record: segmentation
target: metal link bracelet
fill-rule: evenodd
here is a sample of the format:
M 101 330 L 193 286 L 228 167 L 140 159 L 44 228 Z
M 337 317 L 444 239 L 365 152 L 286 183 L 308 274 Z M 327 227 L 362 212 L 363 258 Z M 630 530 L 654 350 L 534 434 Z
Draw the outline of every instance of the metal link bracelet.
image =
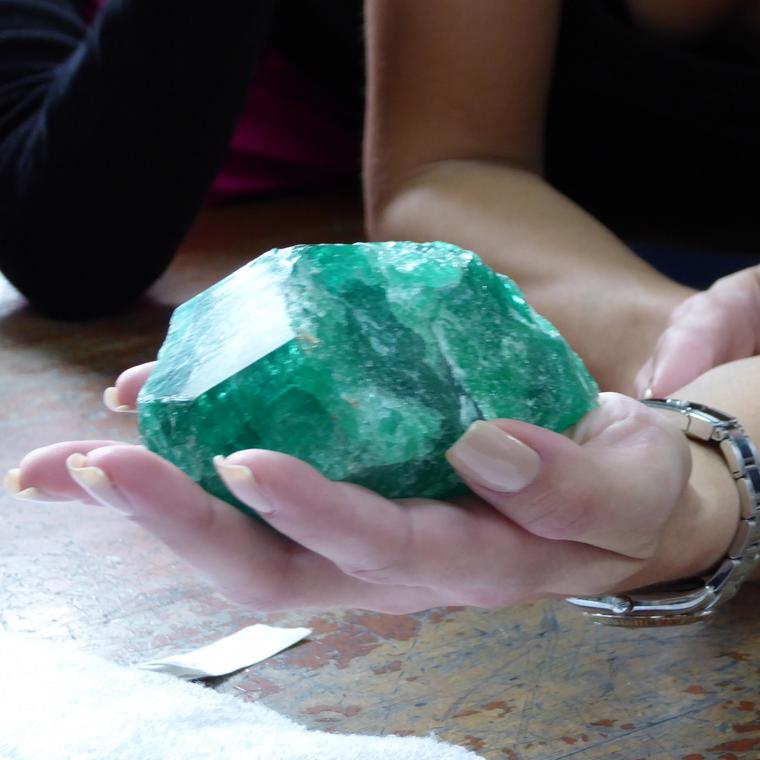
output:
M 725 558 L 706 575 L 687 581 L 665 584 L 624 594 L 594 597 L 570 597 L 567 601 L 580 608 L 593 620 L 605 624 L 634 627 L 684 624 L 700 621 L 711 615 L 717 606 L 732 598 L 760 559 L 760 474 L 757 451 L 752 441 L 735 418 L 716 409 L 697 403 L 668 398 L 642 400 L 644 404 L 668 413 L 686 436 L 718 446 L 736 483 L 740 502 L 740 518 L 738 526 Z

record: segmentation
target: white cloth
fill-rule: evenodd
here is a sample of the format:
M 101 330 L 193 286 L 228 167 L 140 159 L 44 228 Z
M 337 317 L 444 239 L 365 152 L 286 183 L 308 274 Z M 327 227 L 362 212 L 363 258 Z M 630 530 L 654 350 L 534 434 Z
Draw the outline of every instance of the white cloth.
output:
M 61 644 L 51 644 L 26 635 L 0 633 L 0 760 L 311 760 L 478 760 L 479 756 L 467 750 L 437 741 L 434 737 L 415 737 L 344 735 L 310 731 L 266 707 L 165 675 L 119 666 Z

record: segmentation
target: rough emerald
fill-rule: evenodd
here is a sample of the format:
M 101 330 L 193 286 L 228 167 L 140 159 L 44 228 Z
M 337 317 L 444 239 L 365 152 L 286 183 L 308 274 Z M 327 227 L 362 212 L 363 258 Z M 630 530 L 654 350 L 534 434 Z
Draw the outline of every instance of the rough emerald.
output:
M 475 254 L 447 243 L 394 242 L 295 246 L 266 253 L 176 309 L 156 367 L 137 400 L 144 445 L 177 465 L 208 491 L 245 509 L 227 490 L 212 468 L 212 457 L 251 447 L 284 451 L 310 463 L 330 479 L 353 481 L 389 497 L 445 497 L 462 486 L 443 454 L 474 420 L 501 417 L 516 418 L 559 431 L 574 423 L 595 405 L 598 389 L 579 359 L 552 325 L 532 310 L 510 279 L 489 269 Z

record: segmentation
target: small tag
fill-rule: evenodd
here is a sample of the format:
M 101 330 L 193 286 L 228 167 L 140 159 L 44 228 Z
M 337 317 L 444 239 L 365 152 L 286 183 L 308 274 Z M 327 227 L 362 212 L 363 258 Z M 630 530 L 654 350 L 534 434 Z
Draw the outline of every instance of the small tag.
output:
M 259 624 L 255 624 L 211 644 L 186 653 L 140 664 L 135 666 L 140 669 L 169 674 L 187 680 L 226 675 L 264 660 L 284 650 L 311 634 L 311 628 L 280 628 Z

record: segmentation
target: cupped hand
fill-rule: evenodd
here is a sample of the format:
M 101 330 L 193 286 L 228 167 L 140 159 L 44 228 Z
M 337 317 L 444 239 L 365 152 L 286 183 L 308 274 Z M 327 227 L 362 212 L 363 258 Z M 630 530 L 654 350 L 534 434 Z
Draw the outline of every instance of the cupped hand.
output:
M 428 499 L 389 500 L 354 484 L 329 481 L 304 462 L 284 454 L 265 450 L 246 450 L 215 460 L 221 476 L 234 494 L 263 518 L 257 521 L 207 493 L 181 471 L 144 448 L 111 441 L 68 441 L 32 451 L 7 478 L 8 488 L 22 498 L 49 501 L 79 500 L 113 507 L 155 535 L 235 601 L 265 611 L 299 608 L 351 607 L 398 613 L 449 605 L 500 607 L 546 595 L 587 595 L 632 588 L 687 575 L 710 566 L 726 547 L 714 546 L 714 556 L 690 557 L 684 546 L 682 511 L 692 509 L 695 496 L 687 486 L 691 462 L 685 438 L 655 411 L 619 394 L 602 394 L 599 406 L 564 436 L 513 419 L 476 422 L 447 455 L 475 494 L 450 502 Z M 144 365 L 126 372 L 110 394 L 109 405 L 130 408 L 152 365 Z
M 666 329 L 658 340 L 654 352 L 638 373 L 635 381 L 636 391 L 639 396 L 667 396 L 713 367 L 760 353 L 760 266 L 745 269 L 716 281 L 708 290 L 695 294 L 684 301 L 673 311 Z

